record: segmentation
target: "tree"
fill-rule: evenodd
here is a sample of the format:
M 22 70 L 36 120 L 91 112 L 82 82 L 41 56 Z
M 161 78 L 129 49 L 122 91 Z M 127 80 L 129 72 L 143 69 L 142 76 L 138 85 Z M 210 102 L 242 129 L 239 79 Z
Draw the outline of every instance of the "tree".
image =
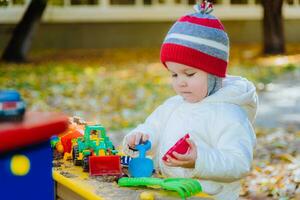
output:
M 283 21 L 282 12 L 283 0 L 262 0 L 262 4 L 264 9 L 263 28 L 264 36 L 264 54 L 281 54 L 285 53 L 285 45 L 284 34 Z
M 31 0 L 31 1 L 26 11 L 21 20 L 17 25 L 13 32 L 13 34 L 10 40 L 3 53 L 2 58 L 4 61 L 13 62 L 22 62 L 26 61 L 26 57 L 29 50 L 31 46 L 32 38 L 40 22 L 43 13 L 47 5 L 47 0 Z

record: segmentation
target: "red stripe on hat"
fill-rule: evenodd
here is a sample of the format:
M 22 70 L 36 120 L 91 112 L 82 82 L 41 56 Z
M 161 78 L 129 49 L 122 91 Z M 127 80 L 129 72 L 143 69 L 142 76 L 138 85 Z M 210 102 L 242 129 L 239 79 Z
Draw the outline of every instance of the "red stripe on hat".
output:
M 220 21 L 217 19 L 201 18 L 190 16 L 184 16 L 182 17 L 177 21 L 182 22 L 189 22 L 195 24 L 204 26 L 214 28 L 219 29 L 224 31 L 224 28 Z
M 215 75 L 219 77 L 226 77 L 227 62 L 223 60 L 204 53 L 191 48 L 175 44 L 169 43 L 165 43 L 162 45 L 161 52 L 161 62 L 167 67 L 165 63 L 168 61 L 175 62 L 196 68 L 200 69 L 207 72 L 208 73 Z

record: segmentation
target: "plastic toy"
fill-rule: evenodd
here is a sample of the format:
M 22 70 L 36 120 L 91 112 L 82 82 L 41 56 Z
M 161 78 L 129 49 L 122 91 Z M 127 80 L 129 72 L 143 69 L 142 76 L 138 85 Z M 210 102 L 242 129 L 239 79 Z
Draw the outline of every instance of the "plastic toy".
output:
M 60 140 L 61 144 L 63 147 L 63 153 L 71 153 L 72 149 L 72 141 L 77 139 L 78 137 L 82 137 L 82 135 L 79 131 L 75 129 L 72 129 L 70 130 L 65 134 L 61 136 L 60 135 Z
M 63 146 L 59 137 L 57 136 L 52 136 L 50 142 L 51 148 L 62 154 L 64 150 Z
M 184 199 L 193 195 L 195 195 L 200 192 L 202 192 L 202 188 L 198 180 L 189 178 L 165 178 L 167 179 L 153 178 L 146 177 L 144 178 L 131 178 L 125 177 L 118 180 L 118 185 L 122 187 L 134 187 L 138 186 L 159 187 L 166 190 L 170 190 L 178 192 L 182 199 Z
M 23 119 L 23 116 L 25 112 L 25 103 L 22 99 L 20 95 L 17 91 L 13 90 L 0 90 L 0 121 L 19 121 Z
M 90 156 L 89 159 L 89 171 L 91 176 L 106 175 L 115 175 L 119 176 L 121 173 L 120 156 L 115 155 L 111 155 L 109 156 Z
M 155 197 L 153 193 L 151 192 L 142 192 L 140 195 L 140 200 L 155 200 Z
M 128 167 L 129 163 L 132 159 L 132 157 L 128 156 L 127 156 L 123 155 L 125 156 L 121 156 L 121 165 L 124 167 Z
M 165 155 L 169 155 L 170 157 L 175 158 L 173 155 L 173 153 L 174 151 L 180 154 L 185 154 L 188 150 L 189 149 L 189 145 L 186 141 L 186 139 L 190 138 L 189 134 L 186 134 L 186 135 L 176 142 L 176 144 L 171 147 L 165 154 L 162 159 L 165 161 L 167 161 L 167 156 Z
M 75 129 L 69 131 L 64 135 L 63 135 L 60 137 L 61 143 L 62 144 L 64 153 L 71 153 L 72 149 L 72 140 L 76 140 L 78 137 L 82 137 L 82 134 L 78 131 Z
M 68 118 L 60 114 L 50 113 L 37 113 L 27 112 L 22 122 L 18 123 L 5 122 L 0 124 L 0 177 L 1 199 L 27 199 L 36 200 L 40 199 L 47 200 L 53 200 L 55 196 L 54 193 L 54 182 L 52 176 L 52 152 L 50 146 L 49 138 L 53 135 L 63 132 L 68 128 Z
M 152 176 L 153 170 L 153 162 L 151 159 L 147 158 L 146 157 L 146 151 L 150 149 L 151 147 L 151 142 L 149 141 L 144 142 L 146 143 L 142 143 L 136 146 L 136 148 L 139 152 L 139 157 L 131 159 L 131 160 L 129 163 L 128 169 L 131 176 L 134 177 L 148 177 Z
M 89 169 L 93 169 L 90 171 L 91 175 L 106 175 L 118 171 L 121 173 L 120 169 L 120 156 L 116 156 L 117 152 L 114 147 L 112 143 L 106 135 L 106 131 L 104 127 L 100 125 L 86 125 L 85 128 L 83 137 L 78 137 L 73 145 L 72 152 L 72 156 L 74 164 L 78 166 L 82 166 L 84 171 L 89 171 Z M 102 157 L 103 155 L 107 158 L 96 158 L 97 157 Z M 97 162 L 102 162 L 102 164 L 97 164 Z M 110 169 L 110 171 L 106 172 L 107 169 Z M 109 163 L 109 159 L 111 162 L 112 164 Z M 93 157 L 90 161 L 90 159 L 93 155 Z M 106 156 L 111 156 L 107 157 Z
M 59 135 L 60 136 L 55 136 L 51 137 L 50 143 L 53 150 L 54 159 L 59 159 L 63 158 L 65 160 L 72 160 L 72 153 L 71 155 L 72 149 L 72 144 L 77 138 L 82 136 L 82 133 L 71 125 L 71 127 L 69 127 L 68 131 Z

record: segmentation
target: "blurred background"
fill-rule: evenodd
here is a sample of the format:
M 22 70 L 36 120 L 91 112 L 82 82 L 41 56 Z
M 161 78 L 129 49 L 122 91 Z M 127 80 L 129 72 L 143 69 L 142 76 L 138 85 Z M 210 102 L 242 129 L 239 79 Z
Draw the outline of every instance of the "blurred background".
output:
M 19 91 L 27 103 L 27 111 L 55 111 L 62 112 L 70 116 L 79 116 L 88 121 L 104 124 L 117 142 L 129 130 L 144 120 L 146 116 L 152 112 L 154 108 L 174 93 L 169 85 L 170 79 L 167 72 L 159 61 L 160 46 L 167 31 L 177 18 L 184 14 L 192 11 L 195 0 L 0 0 L 0 89 L 15 89 Z M 229 36 L 231 44 L 228 74 L 244 76 L 255 83 L 261 101 L 255 125 L 258 141 L 252 173 L 245 182 L 241 194 L 244 199 L 300 199 L 300 109 L 299 105 L 300 101 L 300 0 L 214 0 L 214 14 L 221 19 Z

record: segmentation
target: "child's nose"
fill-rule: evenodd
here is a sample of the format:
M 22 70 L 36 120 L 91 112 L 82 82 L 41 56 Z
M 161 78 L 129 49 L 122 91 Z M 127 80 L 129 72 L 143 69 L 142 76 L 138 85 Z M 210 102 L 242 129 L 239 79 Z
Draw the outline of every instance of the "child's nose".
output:
M 186 79 L 182 77 L 183 78 L 179 78 L 178 83 L 179 86 L 182 87 L 187 86 L 187 84 Z

